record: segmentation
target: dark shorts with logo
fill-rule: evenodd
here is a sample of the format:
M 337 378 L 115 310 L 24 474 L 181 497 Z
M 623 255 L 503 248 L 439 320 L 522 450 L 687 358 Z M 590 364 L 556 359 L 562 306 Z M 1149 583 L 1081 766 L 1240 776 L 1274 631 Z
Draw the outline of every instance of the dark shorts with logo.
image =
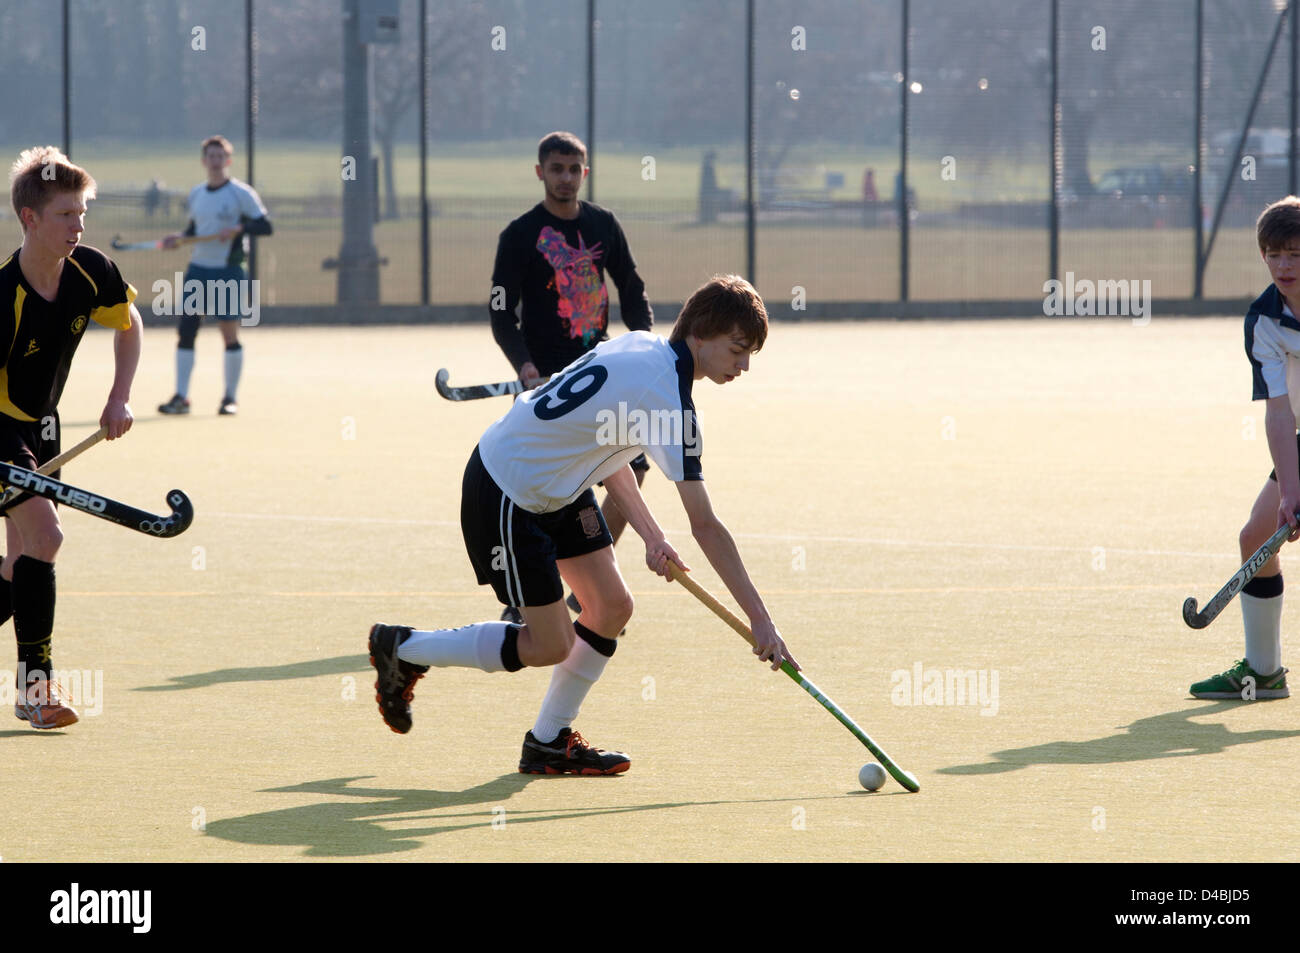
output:
M 60 434 L 61 429 L 56 412 L 53 416 L 53 422 L 38 420 L 30 422 L 20 421 L 0 413 L 0 460 L 34 471 L 41 465 L 59 455 L 61 451 Z M 7 506 L 0 507 L 0 513 L 30 497 L 22 496 Z M 49 475 L 58 480 L 61 472 L 56 471 Z M 52 433 L 52 439 L 44 439 L 47 432 Z
M 209 282 L 242 283 L 249 277 L 241 266 L 231 266 L 216 268 L 190 264 L 184 274 L 182 289 L 182 304 L 186 298 L 186 288 L 190 281 L 199 281 L 203 286 L 203 314 L 221 321 L 238 320 L 244 316 L 236 309 L 241 296 L 250 293 L 239 284 L 235 284 L 236 296 L 233 300 L 228 292 L 220 291 L 213 295 L 214 312 L 208 315 L 206 311 L 209 297 L 208 292 Z M 201 315 L 183 315 L 197 320 Z M 230 288 L 227 283 L 218 288 Z M 232 305 L 237 306 L 232 311 Z
M 556 602 L 564 596 L 563 584 L 556 564 L 558 560 L 576 557 L 600 550 L 613 542 L 591 488 L 585 491 L 575 501 L 555 513 L 537 514 L 524 510 L 506 496 L 485 469 L 477 446 L 466 467 L 462 486 L 461 525 L 467 552 L 480 585 L 490 584 L 503 605 L 538 606 Z

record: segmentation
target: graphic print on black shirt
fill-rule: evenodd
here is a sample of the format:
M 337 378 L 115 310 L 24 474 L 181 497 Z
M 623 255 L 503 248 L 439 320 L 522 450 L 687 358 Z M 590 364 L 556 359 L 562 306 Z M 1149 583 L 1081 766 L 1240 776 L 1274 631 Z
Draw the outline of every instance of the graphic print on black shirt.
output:
M 607 271 L 618 289 L 623 320 L 630 330 L 650 330 L 654 319 L 623 232 L 612 211 L 581 201 L 577 219 L 562 219 L 550 213 L 541 202 L 511 223 L 500 234 L 492 281 L 504 294 L 504 301 L 494 299 L 491 315 L 494 336 L 517 371 L 530 360 L 544 377 L 559 370 L 607 338 L 610 300 L 604 280 Z
M 608 303 L 608 295 L 596 263 L 601 254 L 599 241 L 588 249 L 580 232 L 578 236 L 579 246 L 576 250 L 568 245 L 563 234 L 549 226 L 543 226 L 535 246 L 555 271 L 552 286 L 557 296 L 557 313 L 566 324 L 569 338 L 580 339 L 585 349 L 594 345 L 605 328 Z

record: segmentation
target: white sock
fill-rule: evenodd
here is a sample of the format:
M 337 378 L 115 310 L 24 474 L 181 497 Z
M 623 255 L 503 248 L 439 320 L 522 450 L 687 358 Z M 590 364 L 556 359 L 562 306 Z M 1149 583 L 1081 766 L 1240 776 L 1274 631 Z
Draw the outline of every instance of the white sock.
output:
M 553 741 L 563 728 L 570 726 L 576 718 L 587 695 L 604 670 L 609 659 L 595 650 L 581 638 L 576 638 L 571 652 L 563 662 L 553 668 L 552 679 L 533 730 L 534 736 L 542 743 Z
M 459 667 L 476 668 L 489 673 L 506 671 L 501 658 L 501 651 L 510 624 L 499 620 L 472 624 L 454 629 L 426 631 L 416 630 L 398 647 L 397 654 L 400 659 L 413 663 L 441 667 Z
M 1261 675 L 1271 675 L 1281 668 L 1280 626 L 1283 599 L 1282 595 L 1266 598 L 1262 598 L 1242 593 L 1238 596 L 1241 601 L 1245 633 L 1246 659 L 1251 668 Z
M 195 361 L 195 352 L 193 348 L 177 348 L 176 355 L 176 393 L 183 397 L 187 397 Z
M 242 370 L 243 356 L 243 351 L 241 347 L 234 349 L 228 349 L 224 352 L 225 392 L 224 396 L 235 399 Z

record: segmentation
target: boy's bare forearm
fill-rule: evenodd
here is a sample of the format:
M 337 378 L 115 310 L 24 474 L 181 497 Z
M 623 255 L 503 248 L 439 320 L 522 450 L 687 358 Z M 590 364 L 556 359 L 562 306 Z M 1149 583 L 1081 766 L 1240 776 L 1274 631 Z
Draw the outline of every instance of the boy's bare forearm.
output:
M 626 518 L 628 523 L 648 546 L 666 538 L 641 494 L 630 466 L 625 466 L 614 474 L 604 479 L 604 485 L 620 511 Z
M 730 533 L 720 521 L 715 520 L 692 530 L 693 536 L 708 560 L 730 593 L 753 624 L 765 621 L 770 623 L 771 619 L 766 607 L 748 574 L 738 550 Z
M 1266 434 L 1280 490 L 1283 495 L 1295 496 L 1300 495 L 1300 455 L 1297 451 L 1295 416 L 1286 398 L 1270 399 L 1266 412 L 1265 424 Z
M 129 402 L 132 383 L 137 370 L 142 350 L 143 331 L 141 318 L 135 306 L 131 304 L 130 309 L 132 321 L 131 327 L 115 335 L 114 346 L 114 359 L 115 371 L 109 399 Z

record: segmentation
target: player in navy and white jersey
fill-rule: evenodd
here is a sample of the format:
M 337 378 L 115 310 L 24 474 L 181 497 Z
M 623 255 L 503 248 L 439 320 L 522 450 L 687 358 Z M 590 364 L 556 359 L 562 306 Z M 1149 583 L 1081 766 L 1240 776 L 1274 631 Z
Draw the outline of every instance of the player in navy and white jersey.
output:
M 1238 538 L 1244 562 L 1278 529 L 1285 524 L 1292 527 L 1291 541 L 1300 537 L 1300 527 L 1294 514 L 1300 509 L 1300 454 L 1297 449 L 1297 419 L 1300 409 L 1300 198 L 1290 196 L 1269 206 L 1257 221 L 1257 242 L 1273 283 L 1251 304 L 1245 319 L 1245 349 L 1252 368 L 1252 399 L 1265 401 L 1265 428 L 1274 470 L 1267 479 Z M 1289 697 L 1285 669 L 1282 665 L 1281 624 L 1283 585 L 1280 560 L 1275 556 L 1241 589 L 1240 598 L 1244 622 L 1245 654 L 1231 669 L 1191 686 L 1190 693 L 1201 699 L 1250 698 L 1247 677 L 1253 680 L 1253 696 L 1260 699 Z
M 114 330 L 114 379 L 99 421 L 112 441 L 131 429 L 133 418 L 128 402 L 142 344 L 142 321 L 133 301 L 137 293 L 102 252 L 80 243 L 88 200 L 96 194 L 95 180 L 51 145 L 24 151 L 11 169 L 11 202 L 24 232 L 21 248 L 0 262 L 0 338 L 6 349 L 0 371 L 0 460 L 33 470 L 60 454 L 58 406 L 76 351 L 91 320 Z M 0 623 L 13 616 L 20 676 L 14 714 L 37 729 L 65 728 L 79 718 L 53 681 L 52 638 L 56 599 L 54 563 L 64 536 L 54 503 L 41 497 L 21 497 L 3 509 L 7 536 L 5 557 L 0 572 Z
M 648 442 L 646 451 L 673 481 L 702 480 L 698 436 L 691 396 L 690 353 L 684 341 L 672 343 L 652 333 L 638 330 L 604 343 L 566 367 L 547 386 L 524 392 L 509 412 L 491 425 L 480 439 L 479 448 L 487 472 L 508 497 L 532 513 L 550 513 L 569 505 L 585 490 L 628 465 L 644 449 L 628 436 L 643 435 Z
M 732 537 L 714 512 L 703 480 L 700 433 L 692 399 L 692 382 L 706 378 L 723 385 L 741 375 L 767 336 L 767 316 L 760 297 L 747 282 L 736 276 L 718 276 L 699 289 L 684 306 L 667 341 L 647 332 L 633 332 L 597 346 L 543 386 L 525 394 L 484 433 L 467 466 L 462 483 L 461 529 L 479 584 L 491 584 L 501 603 L 521 605 L 525 625 L 494 621 L 430 631 L 377 623 L 369 639 L 381 715 L 394 732 L 410 731 L 413 685 L 432 666 L 515 672 L 527 666 L 554 666 L 551 683 L 532 731 L 526 733 L 519 770 L 524 773 L 615 774 L 631 765 L 626 755 L 592 748 L 571 728 L 582 703 L 614 653 L 617 635 L 632 615 L 633 601 L 617 565 L 608 530 L 591 488 L 601 480 L 644 544 L 647 567 L 666 577 L 668 559 L 684 565 L 647 507 L 628 464 L 638 453 L 647 452 L 676 485 L 696 541 L 750 621 L 759 657 L 777 669 L 784 659 L 797 667 L 747 572 Z M 568 583 L 584 607 L 580 620 L 572 623 L 563 601 L 563 583 Z
M 608 338 L 609 296 L 605 282 L 607 272 L 618 289 L 622 320 L 630 330 L 650 331 L 654 317 L 626 237 L 614 213 L 577 197 L 588 172 L 586 145 L 572 133 L 556 131 L 544 136 L 538 145 L 538 161 L 534 171 L 544 188 L 543 200 L 508 225 L 500 234 L 493 271 L 490 311 L 493 336 L 525 386 L 535 386 Z M 626 520 L 607 496 L 602 511 L 615 543 L 626 526 Z M 639 486 L 649 467 L 644 455 L 637 455 L 632 464 Z M 501 618 L 521 623 L 516 608 L 508 607 Z M 580 603 L 570 596 L 569 606 L 580 613 Z
M 246 282 L 248 278 L 243 266 L 247 251 L 247 235 L 269 235 L 273 232 L 266 208 L 253 188 L 227 174 L 233 155 L 233 146 L 223 136 L 211 136 L 201 146 L 202 162 L 207 171 L 207 181 L 192 188 L 188 201 L 190 219 L 185 231 L 164 237 L 164 247 L 173 248 L 181 237 L 219 234 L 219 240 L 194 243 L 183 282 L 198 281 L 206 288 L 209 282 Z M 164 414 L 186 414 L 190 412 L 189 387 L 195 359 L 194 346 L 202 315 L 184 313 L 179 316 L 179 340 L 176 355 L 176 393 L 157 409 Z M 243 350 L 237 334 L 239 314 L 215 313 L 225 344 L 224 377 L 225 387 L 218 414 L 231 415 L 238 412 L 237 393 L 243 362 Z M 217 295 L 215 299 L 225 305 L 230 304 L 227 296 Z

